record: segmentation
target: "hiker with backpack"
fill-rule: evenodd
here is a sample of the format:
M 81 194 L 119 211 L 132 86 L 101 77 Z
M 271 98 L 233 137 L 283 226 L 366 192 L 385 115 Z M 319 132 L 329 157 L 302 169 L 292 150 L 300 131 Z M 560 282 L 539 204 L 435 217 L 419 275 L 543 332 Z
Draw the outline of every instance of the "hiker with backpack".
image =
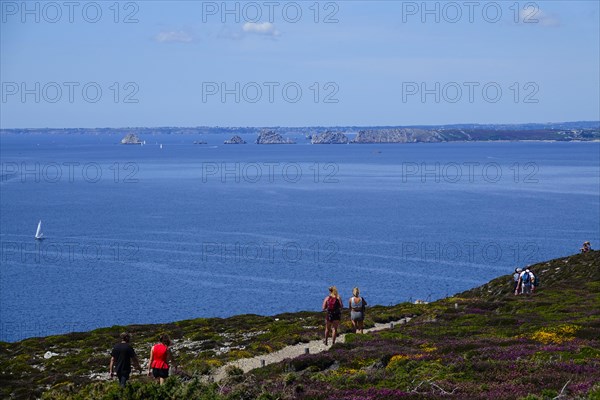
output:
M 328 346 L 328 339 L 331 332 L 332 344 L 335 344 L 338 329 L 341 318 L 341 310 L 343 307 L 343 303 L 336 287 L 332 285 L 329 289 L 329 295 L 323 300 L 322 309 L 326 311 L 325 326 L 325 335 L 324 344 Z
M 365 310 L 367 303 L 362 296 L 360 298 L 360 292 L 358 286 L 353 289 L 353 297 L 350 298 L 349 303 L 349 307 L 351 311 L 351 320 L 355 333 L 363 333 L 363 326 L 364 322 Z
M 531 294 L 532 282 L 532 275 L 530 272 L 528 267 L 527 266 L 523 272 L 521 272 L 519 280 L 519 284 L 521 288 L 521 294 Z

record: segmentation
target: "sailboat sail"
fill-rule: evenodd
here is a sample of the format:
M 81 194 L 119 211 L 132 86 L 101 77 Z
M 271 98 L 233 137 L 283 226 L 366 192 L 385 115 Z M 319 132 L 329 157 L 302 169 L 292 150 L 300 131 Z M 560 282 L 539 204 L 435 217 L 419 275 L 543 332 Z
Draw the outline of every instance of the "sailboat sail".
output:
M 42 230 L 42 224 L 41 219 L 38 224 L 35 236 L 35 239 L 42 239 L 43 235 Z

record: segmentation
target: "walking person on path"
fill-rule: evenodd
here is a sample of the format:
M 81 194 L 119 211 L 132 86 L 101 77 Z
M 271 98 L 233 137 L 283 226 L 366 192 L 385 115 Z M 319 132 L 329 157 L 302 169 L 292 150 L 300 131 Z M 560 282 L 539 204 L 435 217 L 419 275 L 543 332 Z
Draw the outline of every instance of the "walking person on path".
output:
M 161 386 L 169 375 L 169 362 L 175 364 L 172 353 L 169 347 L 171 343 L 169 336 L 165 334 L 162 334 L 159 339 L 159 343 L 155 344 L 151 349 L 150 358 L 148 366 L 148 376 L 152 375 L 155 379 L 159 380 Z M 178 368 L 175 365 L 174 368 Z
M 119 381 L 120 387 L 125 387 L 131 372 L 131 364 L 133 363 L 136 368 L 141 372 L 142 370 L 138 359 L 134 350 L 130 344 L 130 334 L 125 332 L 120 335 L 122 341 L 114 346 L 111 352 L 111 358 L 109 368 L 110 377 L 112 378 L 116 375 Z
M 531 294 L 532 282 L 532 275 L 530 272 L 528 267 L 525 267 L 525 270 L 521 272 L 519 279 L 519 286 L 521 289 L 521 294 L 525 294 L 527 295 Z
M 514 285 L 513 286 L 514 294 L 517 295 L 518 295 L 519 291 L 519 285 L 520 275 L 522 271 L 522 268 L 516 268 L 514 273 L 513 276 Z
M 536 290 L 539 285 L 540 281 L 538 275 L 531 269 L 529 269 L 530 273 L 531 287 L 531 293 L 535 293 Z
M 363 329 L 365 313 L 365 308 L 367 303 L 363 297 L 360 297 L 360 291 L 358 287 L 354 287 L 353 290 L 353 297 L 350 298 L 349 303 L 349 307 L 351 311 L 351 319 L 355 333 L 363 333 Z
M 331 332 L 332 344 L 335 344 L 340 321 L 341 319 L 341 310 L 343 307 L 343 303 L 336 287 L 332 285 L 329 289 L 329 295 L 323 300 L 322 309 L 326 311 L 325 326 L 325 335 L 324 344 L 328 346 L 328 339 Z

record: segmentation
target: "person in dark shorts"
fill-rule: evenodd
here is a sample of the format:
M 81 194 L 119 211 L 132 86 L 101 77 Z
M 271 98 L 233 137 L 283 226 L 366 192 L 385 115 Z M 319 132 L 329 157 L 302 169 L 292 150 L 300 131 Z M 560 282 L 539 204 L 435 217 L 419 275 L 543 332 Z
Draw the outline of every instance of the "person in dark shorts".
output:
M 351 311 L 351 320 L 355 333 L 363 333 L 363 328 L 365 313 L 365 308 L 367 304 L 364 298 L 360 296 L 360 291 L 358 287 L 353 288 L 353 297 L 350 298 L 349 303 L 349 307 Z
M 338 329 L 341 318 L 341 310 L 343 307 L 343 303 L 336 287 L 332 285 L 329 289 L 329 295 L 323 300 L 322 309 L 326 311 L 325 328 L 325 335 L 324 344 L 328 346 L 328 338 L 331 332 L 332 340 L 332 344 L 335 344 Z
M 130 334 L 125 332 L 121 334 L 121 342 L 115 345 L 112 350 L 109 368 L 110 377 L 113 378 L 115 374 L 119 380 L 120 387 L 125 387 L 131 372 L 131 364 L 133 363 L 140 372 L 142 371 L 139 361 L 134 350 L 130 344 Z
M 148 375 L 160 381 L 161 386 L 169 375 L 169 362 L 174 363 L 174 359 L 171 351 L 169 347 L 171 343 L 169 336 L 163 333 L 159 338 L 159 342 L 152 347 L 148 367 Z

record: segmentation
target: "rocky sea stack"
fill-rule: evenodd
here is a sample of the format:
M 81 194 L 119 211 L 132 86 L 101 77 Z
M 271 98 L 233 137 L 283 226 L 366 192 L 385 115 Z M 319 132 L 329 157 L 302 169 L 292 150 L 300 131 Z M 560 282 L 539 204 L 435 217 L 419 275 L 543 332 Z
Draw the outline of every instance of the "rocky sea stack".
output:
M 231 139 L 224 141 L 224 144 L 246 144 L 247 142 L 237 135 L 236 135 L 231 138 Z
M 311 144 L 346 144 L 350 142 L 349 138 L 345 134 L 340 132 L 327 131 L 321 134 L 313 135 L 311 138 Z
M 280 134 L 273 131 L 264 131 L 259 134 L 255 144 L 295 144 L 294 140 L 287 138 L 285 138 Z
M 143 143 L 140 139 L 136 134 L 131 133 L 129 134 L 128 134 L 122 139 L 120 143 L 123 144 L 141 144 Z
M 444 138 L 435 131 L 430 131 L 422 129 L 404 128 L 399 128 L 397 129 L 367 130 L 360 130 L 352 142 L 353 143 L 405 143 L 428 142 L 439 142 L 444 141 Z

